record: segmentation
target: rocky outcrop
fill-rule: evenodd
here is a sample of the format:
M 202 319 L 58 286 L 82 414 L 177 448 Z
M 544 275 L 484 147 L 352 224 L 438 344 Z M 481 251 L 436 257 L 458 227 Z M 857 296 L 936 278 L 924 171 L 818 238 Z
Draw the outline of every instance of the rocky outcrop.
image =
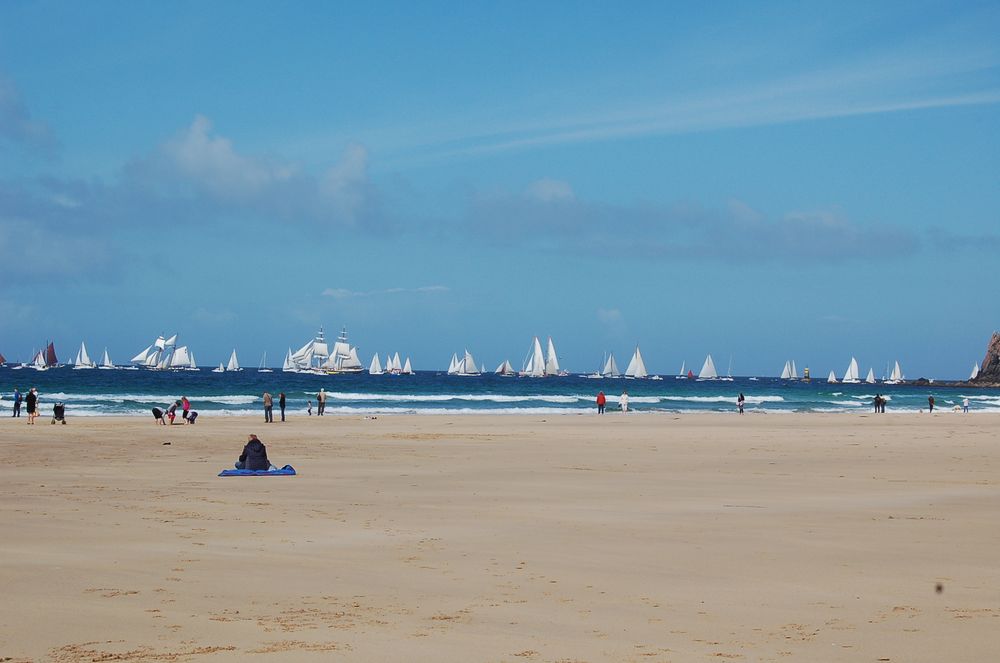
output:
M 986 354 L 981 364 L 979 375 L 972 383 L 977 383 L 1000 384 L 1000 332 L 994 332 L 989 342 Z

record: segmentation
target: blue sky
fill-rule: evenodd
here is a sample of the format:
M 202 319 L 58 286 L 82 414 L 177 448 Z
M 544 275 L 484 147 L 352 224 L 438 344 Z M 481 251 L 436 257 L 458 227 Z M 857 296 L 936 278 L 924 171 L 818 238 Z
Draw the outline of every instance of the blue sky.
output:
M 204 363 L 218 362 L 236 345 L 246 365 L 304 342 L 321 323 L 330 331 L 346 325 L 366 362 L 373 351 L 409 353 L 418 369 L 442 368 L 464 346 L 490 363 L 521 362 L 533 335 L 551 335 L 570 370 L 593 371 L 609 349 L 623 361 L 638 342 L 650 369 L 664 373 L 700 363 L 707 352 L 739 374 L 775 374 L 789 357 L 819 374 L 842 373 L 852 355 L 878 372 L 898 358 L 908 376 L 964 377 L 998 324 L 1000 212 L 1000 6 L 995 3 L 632 3 L 299 3 L 7 2 L 0 9 L 0 353 L 19 360 L 48 338 L 67 356 L 82 340 L 122 362 L 160 333 L 178 332 Z

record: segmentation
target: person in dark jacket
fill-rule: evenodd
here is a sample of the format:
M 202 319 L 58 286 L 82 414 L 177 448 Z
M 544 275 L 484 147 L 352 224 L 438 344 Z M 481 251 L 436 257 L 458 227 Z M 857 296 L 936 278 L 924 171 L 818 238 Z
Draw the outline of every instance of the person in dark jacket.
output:
M 20 417 L 21 406 L 23 398 L 22 394 L 19 390 L 15 388 L 13 395 L 13 417 Z
M 279 400 L 280 418 L 281 422 L 285 422 L 286 396 L 284 392 L 279 392 Z
M 265 446 L 254 434 L 250 434 L 247 442 L 235 466 L 236 469 L 257 470 L 267 470 L 271 467 L 268 459 Z
M 32 387 L 25 397 L 25 401 L 28 418 L 27 423 L 33 425 L 38 413 L 38 396 L 36 388 Z

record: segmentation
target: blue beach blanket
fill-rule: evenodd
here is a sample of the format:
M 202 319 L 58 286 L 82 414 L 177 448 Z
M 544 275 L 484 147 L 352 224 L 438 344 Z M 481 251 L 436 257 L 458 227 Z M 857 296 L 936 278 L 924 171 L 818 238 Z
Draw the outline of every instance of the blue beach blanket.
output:
M 291 465 L 287 465 L 277 470 L 249 470 L 229 469 L 221 471 L 218 476 L 222 477 L 233 476 L 293 476 L 297 473 Z

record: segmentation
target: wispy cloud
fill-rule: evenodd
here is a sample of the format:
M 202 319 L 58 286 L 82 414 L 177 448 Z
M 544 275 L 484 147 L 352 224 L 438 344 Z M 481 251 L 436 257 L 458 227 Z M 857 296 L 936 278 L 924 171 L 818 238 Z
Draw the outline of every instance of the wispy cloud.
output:
M 0 148 L 4 147 L 4 143 L 42 150 L 46 152 L 53 150 L 56 146 L 56 142 L 54 134 L 46 123 L 31 116 L 14 82 L 0 72 Z
M 402 294 L 425 294 L 447 292 L 450 290 L 447 286 L 439 285 L 417 287 L 409 288 L 397 287 L 377 290 L 363 291 L 356 291 L 343 288 L 328 288 L 323 291 L 322 295 L 337 299 L 362 298 Z
M 883 223 L 854 221 L 837 209 L 791 211 L 773 219 L 738 200 L 719 210 L 688 204 L 663 205 L 655 204 L 617 205 L 579 199 L 569 188 L 566 195 L 557 199 L 539 199 L 531 185 L 524 193 L 472 195 L 463 228 L 464 232 L 484 238 L 500 246 L 523 244 L 523 237 L 532 236 L 531 251 L 581 253 L 606 257 L 615 256 L 636 260 L 750 261 L 772 263 L 807 264 L 811 262 L 839 263 L 885 258 L 885 246 L 893 246 L 892 258 L 907 258 L 921 249 L 921 236 L 907 229 Z

